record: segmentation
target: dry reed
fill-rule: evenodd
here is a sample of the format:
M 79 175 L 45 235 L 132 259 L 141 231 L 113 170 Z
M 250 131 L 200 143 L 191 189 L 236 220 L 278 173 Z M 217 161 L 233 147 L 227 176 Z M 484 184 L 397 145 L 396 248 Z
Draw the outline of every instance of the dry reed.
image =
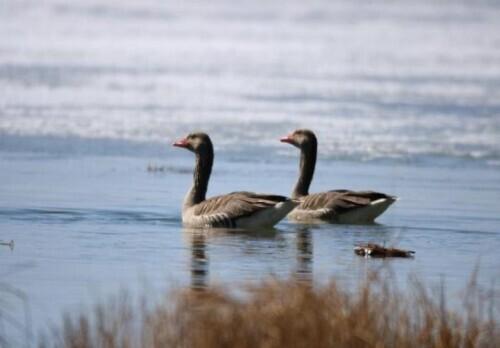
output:
M 466 293 L 463 311 L 453 312 L 447 309 L 443 289 L 438 293 L 431 291 L 420 282 L 413 280 L 409 287 L 412 291 L 400 292 L 387 277 L 373 275 L 354 292 L 341 286 L 334 279 L 325 285 L 312 286 L 295 280 L 285 280 L 270 279 L 252 286 L 245 286 L 245 296 L 238 296 L 224 288 L 211 287 L 203 291 L 184 290 L 168 296 L 162 303 L 151 308 L 145 305 L 135 311 L 124 296 L 104 306 L 99 306 L 93 316 L 83 315 L 76 319 L 66 317 L 62 328 L 57 331 L 46 346 L 83 348 L 88 347 L 208 347 L 266 347 L 402 347 L 500 347 L 500 332 L 494 294 L 480 291 L 474 281 L 470 283 Z

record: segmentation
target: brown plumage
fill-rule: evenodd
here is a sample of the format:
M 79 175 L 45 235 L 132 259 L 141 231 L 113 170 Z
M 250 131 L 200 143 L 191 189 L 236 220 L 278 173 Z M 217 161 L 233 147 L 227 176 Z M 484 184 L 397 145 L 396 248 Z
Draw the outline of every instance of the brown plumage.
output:
M 202 202 L 196 205 L 195 210 L 195 215 L 214 214 L 229 211 L 236 216 L 246 216 L 251 214 L 258 210 L 271 207 L 280 202 L 284 202 L 288 199 L 283 196 L 257 194 L 249 192 L 234 192 L 225 195 L 213 197 Z
M 196 154 L 196 165 L 193 177 L 193 186 L 186 196 L 184 202 L 182 214 L 183 223 L 187 226 L 194 227 L 250 228 L 265 227 L 270 227 L 274 225 L 287 215 L 299 203 L 283 196 L 245 192 L 235 192 L 206 199 L 206 193 L 213 163 L 213 148 L 212 143 L 208 135 L 204 133 L 194 133 L 174 143 L 174 146 L 186 148 Z
M 300 129 L 287 136 L 280 140 L 293 145 L 301 150 L 300 169 L 299 177 L 292 193 L 292 198 L 300 200 L 300 205 L 289 214 L 289 217 L 295 220 L 305 221 L 310 220 L 323 220 L 332 222 L 347 223 L 366 223 L 373 222 L 375 218 L 384 212 L 397 198 L 380 192 L 368 191 L 335 190 L 319 193 L 309 194 L 309 188 L 313 178 L 315 168 L 317 153 L 317 139 L 315 135 L 312 131 L 304 129 Z
M 323 216 L 326 218 L 330 218 L 334 219 L 338 215 L 347 213 L 355 209 L 368 206 L 370 203 L 380 199 L 387 199 L 391 197 L 381 193 L 370 191 L 361 191 L 355 192 L 347 190 L 333 190 L 325 192 L 312 194 L 302 197 L 301 199 L 301 203 L 298 208 L 306 210 L 315 210 L 324 209 L 325 211 Z

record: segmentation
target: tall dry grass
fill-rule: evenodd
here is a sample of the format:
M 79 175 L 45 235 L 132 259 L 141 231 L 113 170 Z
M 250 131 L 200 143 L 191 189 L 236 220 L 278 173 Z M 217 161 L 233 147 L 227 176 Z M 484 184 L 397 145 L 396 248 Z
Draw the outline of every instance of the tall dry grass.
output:
M 271 279 L 245 288 L 245 296 L 237 295 L 227 289 L 212 287 L 202 291 L 185 290 L 170 295 L 159 305 L 149 308 L 145 305 L 135 311 L 126 297 L 120 297 L 108 304 L 98 307 L 95 313 L 74 318 L 66 317 L 62 328 L 56 331 L 47 346 L 80 348 L 87 347 L 237 347 L 242 348 L 249 347 L 402 347 L 500 347 L 500 331 L 498 319 L 498 307 L 494 302 L 495 294 L 481 292 L 472 281 L 465 296 L 463 310 L 455 313 L 447 309 L 443 291 L 431 291 L 420 282 L 414 280 L 410 285 L 411 291 L 403 293 L 397 290 L 387 278 L 373 275 L 355 291 L 349 291 L 334 280 L 324 286 L 314 286 L 293 280 L 286 281 Z

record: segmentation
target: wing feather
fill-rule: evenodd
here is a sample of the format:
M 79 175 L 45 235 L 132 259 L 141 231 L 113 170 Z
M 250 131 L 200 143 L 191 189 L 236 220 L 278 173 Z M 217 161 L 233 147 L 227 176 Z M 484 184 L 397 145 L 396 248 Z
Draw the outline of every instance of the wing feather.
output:
M 252 215 L 261 210 L 270 208 L 281 202 L 288 201 L 287 197 L 276 195 L 271 195 L 248 192 L 234 192 L 224 195 L 216 196 L 206 200 L 196 205 L 194 212 L 194 216 L 204 216 L 211 222 L 229 227 L 235 224 L 235 220 L 244 217 Z
M 382 193 L 371 191 L 360 191 L 338 190 L 334 190 L 325 192 L 308 195 L 302 199 L 298 209 L 309 210 L 322 210 L 322 214 L 323 216 L 342 214 L 358 208 L 361 208 L 369 205 L 375 201 L 381 199 L 396 199 L 393 197 Z

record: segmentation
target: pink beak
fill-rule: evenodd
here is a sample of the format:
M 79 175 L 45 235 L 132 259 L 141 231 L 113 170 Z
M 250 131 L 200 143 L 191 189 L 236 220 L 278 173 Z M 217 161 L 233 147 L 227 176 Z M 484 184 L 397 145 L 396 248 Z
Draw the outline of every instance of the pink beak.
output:
M 185 138 L 178 140 L 173 143 L 172 146 L 184 148 L 188 147 L 188 140 Z
M 280 137 L 280 142 L 289 143 L 289 144 L 293 144 L 293 136 L 294 135 L 290 134 L 286 136 L 285 136 L 281 138 Z

